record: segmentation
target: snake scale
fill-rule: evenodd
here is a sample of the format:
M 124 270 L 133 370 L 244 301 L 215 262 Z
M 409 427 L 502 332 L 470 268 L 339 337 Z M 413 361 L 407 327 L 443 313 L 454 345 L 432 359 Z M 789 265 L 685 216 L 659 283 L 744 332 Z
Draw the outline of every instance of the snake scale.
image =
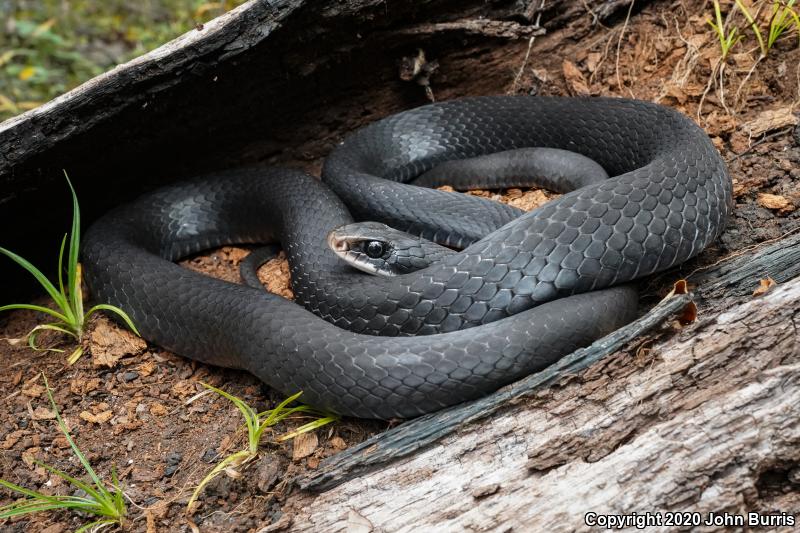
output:
M 732 208 L 731 180 L 719 155 L 704 132 L 684 115 L 660 105 L 625 99 L 493 96 L 468 98 L 427 105 L 384 118 L 348 136 L 325 160 L 322 182 L 297 170 L 263 167 L 235 169 L 164 187 L 104 215 L 86 232 L 82 260 L 92 298 L 125 309 L 146 339 L 197 361 L 247 370 L 286 395 L 303 390 L 302 401 L 337 413 L 368 418 L 412 417 L 480 396 L 543 367 L 635 318 L 637 294 L 622 283 L 677 265 L 700 252 L 721 233 Z M 417 187 L 407 183 L 446 162 L 526 147 L 558 148 L 581 154 L 601 165 L 611 177 L 576 189 L 529 213 L 469 195 Z M 420 271 L 392 277 L 370 276 L 344 265 L 326 245 L 328 231 L 356 220 L 374 220 L 461 250 Z M 296 303 L 249 287 L 213 279 L 174 264 L 176 259 L 216 245 L 253 242 L 281 243 L 289 258 Z

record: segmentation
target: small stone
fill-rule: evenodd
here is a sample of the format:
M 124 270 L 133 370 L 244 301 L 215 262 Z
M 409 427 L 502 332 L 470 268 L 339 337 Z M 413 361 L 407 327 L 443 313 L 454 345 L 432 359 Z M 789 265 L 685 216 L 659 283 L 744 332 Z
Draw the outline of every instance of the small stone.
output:
M 172 465 L 176 465 L 180 463 L 182 459 L 182 455 L 180 452 L 174 451 L 167 454 L 166 459 L 167 464 Z
M 280 469 L 279 460 L 274 456 L 266 455 L 261 458 L 258 464 L 257 471 L 257 485 L 259 490 L 266 493 L 270 490 L 278 479 Z
M 201 457 L 201 460 L 207 463 L 214 463 L 218 456 L 218 451 L 214 448 L 208 448 Z
M 130 382 L 138 378 L 139 376 L 138 372 L 134 371 L 127 371 L 122 374 L 122 380 L 125 382 Z

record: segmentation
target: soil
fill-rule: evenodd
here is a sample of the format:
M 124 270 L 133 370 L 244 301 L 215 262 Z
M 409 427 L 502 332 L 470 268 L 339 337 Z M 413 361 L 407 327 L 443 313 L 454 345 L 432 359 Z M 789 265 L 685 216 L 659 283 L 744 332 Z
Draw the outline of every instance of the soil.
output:
M 219 458 L 242 447 L 241 416 L 227 400 L 203 392 L 201 381 L 225 389 L 262 411 L 283 399 L 247 373 L 205 366 L 143 342 L 104 318 L 93 319 L 85 347 L 92 353 L 67 367 L 64 354 L 32 351 L 21 340 L 43 317 L 21 310 L 0 317 L 0 478 L 47 493 L 62 493 L 70 489 L 33 462 L 34 458 L 74 474 L 81 469 L 53 421 L 40 373 L 46 374 L 54 391 L 55 399 L 77 442 L 97 471 L 107 480 L 115 468 L 130 501 L 128 531 L 186 531 L 198 526 L 202 531 L 257 531 L 273 524 L 272 530 L 289 527 L 296 490 L 292 482 L 297 474 L 317 467 L 321 460 L 394 424 L 346 419 L 317 430 L 314 437 L 280 443 L 274 439 L 305 421 L 292 418 L 265 435 L 260 459 L 246 467 L 240 477 L 220 476 L 207 487 L 190 522 L 185 515 L 185 506 L 194 486 Z M 727 62 L 721 77 L 715 68 L 720 53 L 700 5 L 690 7 L 681 2 L 658 2 L 609 28 L 596 24 L 588 36 L 575 43 L 565 32 L 539 37 L 526 64 L 527 41 L 487 40 L 448 64 L 448 57 L 433 58 L 443 66 L 429 76 L 432 96 L 443 99 L 471 93 L 472 79 L 477 92 L 571 95 L 589 94 L 634 97 L 673 106 L 695 119 L 705 128 L 728 164 L 735 188 L 735 214 L 721 240 L 687 265 L 644 283 L 645 301 L 667 291 L 682 273 L 800 229 L 800 136 L 795 109 L 800 102 L 800 56 L 795 35 L 781 40 L 747 77 L 758 55 L 742 46 Z M 238 264 L 248 251 L 242 248 L 226 247 L 183 261 L 183 266 L 238 283 Z M 49 513 L 0 524 L 6 531 L 68 531 L 88 520 L 68 513 Z M 272 291 L 290 298 L 287 263 L 280 257 L 261 268 L 260 275 Z M 551 197 L 543 191 L 473 191 L 529 209 Z M 317 173 L 330 140 L 310 139 L 297 152 L 311 155 L 300 164 Z M 500 62 L 509 77 L 487 80 L 479 75 L 485 61 Z M 69 350 L 71 346 L 54 336 L 41 336 L 45 345 Z M 10 501 L 6 491 L 0 495 L 0 505 Z M 445 89 L 437 92 L 437 82 L 446 79 Z

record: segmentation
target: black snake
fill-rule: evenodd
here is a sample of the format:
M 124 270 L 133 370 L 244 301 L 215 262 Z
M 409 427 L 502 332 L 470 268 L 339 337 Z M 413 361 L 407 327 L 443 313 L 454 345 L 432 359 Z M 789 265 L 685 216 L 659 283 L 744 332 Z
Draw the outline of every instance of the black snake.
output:
M 636 314 L 637 296 L 630 288 L 611 286 L 671 267 L 697 254 L 722 232 L 732 206 L 731 183 L 721 158 L 704 132 L 682 114 L 660 105 L 621 99 L 574 99 L 499 96 L 470 98 L 428 105 L 385 118 L 349 136 L 325 161 L 323 183 L 299 171 L 262 167 L 233 170 L 157 190 L 102 217 L 87 232 L 82 253 L 86 280 L 94 300 L 117 305 L 128 312 L 145 338 L 178 353 L 211 364 L 245 369 L 287 395 L 302 390 L 304 402 L 342 414 L 373 418 L 410 417 L 474 398 L 536 370 L 631 320 Z M 526 147 L 559 148 L 579 153 L 600 164 L 612 178 L 590 183 L 522 216 L 514 208 L 467 195 L 417 187 L 408 183 L 444 162 Z M 355 220 L 375 220 L 461 250 L 420 271 L 392 277 L 369 276 L 344 265 L 326 245 L 327 232 Z M 281 242 L 288 255 L 297 304 L 249 287 L 210 278 L 173 264 L 175 259 L 222 243 Z

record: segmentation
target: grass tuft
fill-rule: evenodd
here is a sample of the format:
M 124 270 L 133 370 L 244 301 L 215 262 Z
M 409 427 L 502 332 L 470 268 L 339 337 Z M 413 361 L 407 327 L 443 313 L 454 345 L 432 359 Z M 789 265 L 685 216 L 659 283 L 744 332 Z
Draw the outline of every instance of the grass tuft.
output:
M 718 0 L 714 0 L 713 4 L 715 15 L 715 21 L 709 20 L 707 22 L 712 28 L 717 36 L 720 43 L 722 61 L 726 60 L 732 47 L 742 39 L 742 36 L 739 32 L 738 28 L 734 26 L 730 31 L 726 31 L 724 22 L 721 13 L 720 5 Z
M 779 0 L 754 2 L 750 8 L 743 0 L 734 0 L 734 9 L 729 13 L 727 21 L 723 21 L 719 0 L 713 0 L 714 18 L 707 21 L 716 35 L 720 44 L 722 62 L 727 58 L 732 47 L 740 41 L 743 37 L 742 33 L 734 23 L 728 32 L 725 27 L 727 22 L 733 20 L 736 9 L 741 13 L 757 41 L 760 53 L 757 63 L 766 58 L 778 39 L 794 29 L 797 33 L 799 46 L 800 44 L 800 17 L 795 9 L 796 0 Z M 766 21 L 762 14 L 768 5 L 770 16 Z
M 247 432 L 247 447 L 225 457 L 203 478 L 195 489 L 187 504 L 187 509 L 190 513 L 198 497 L 207 484 L 223 472 L 230 472 L 258 457 L 259 451 L 259 445 L 265 430 L 292 415 L 302 413 L 315 419 L 276 439 L 278 443 L 294 438 L 299 435 L 316 429 L 325 425 L 339 420 L 340 416 L 321 411 L 310 406 L 301 404 L 292 407 L 288 405 L 300 398 L 302 391 L 285 399 L 276 408 L 259 413 L 241 399 L 221 389 L 202 383 L 204 387 L 231 401 L 243 415 Z
M 13 304 L 0 306 L 0 311 L 25 309 L 40 312 L 56 319 L 55 322 L 39 325 L 32 329 L 27 336 L 29 346 L 35 350 L 40 350 L 36 343 L 37 336 L 43 331 L 56 331 L 71 337 L 80 342 L 88 319 L 97 311 L 103 310 L 115 313 L 138 335 L 138 331 L 129 316 L 120 308 L 104 304 L 96 305 L 84 313 L 83 298 L 81 286 L 81 266 L 78 261 L 80 242 L 80 213 L 77 195 L 65 171 L 65 176 L 72 195 L 73 214 L 71 232 L 63 236 L 58 257 L 58 288 L 35 266 L 20 256 L 0 246 L 0 254 L 7 256 L 34 276 L 56 305 L 57 309 L 31 304 Z M 83 352 L 82 346 L 78 345 L 66 360 L 71 365 L 80 358 Z M 64 281 L 64 258 L 65 248 L 67 252 L 66 277 L 66 285 Z M 64 350 L 49 348 L 50 351 L 62 352 Z M 68 236 L 70 241 L 66 249 Z
M 8 519 L 44 511 L 61 510 L 89 514 L 97 519 L 79 528 L 76 532 L 83 532 L 91 529 L 96 530 L 107 526 L 123 524 L 127 511 L 119 481 L 116 472 L 112 471 L 112 480 L 110 488 L 102 481 L 93 469 L 85 456 L 77 446 L 59 412 L 46 376 L 42 374 L 50 404 L 55 414 L 58 426 L 66 438 L 73 452 L 78 458 L 91 481 L 83 481 L 36 459 L 35 463 L 64 480 L 86 496 L 66 495 L 50 495 L 28 489 L 4 480 L 0 479 L 0 486 L 25 497 L 15 502 L 0 507 L 0 520 Z

